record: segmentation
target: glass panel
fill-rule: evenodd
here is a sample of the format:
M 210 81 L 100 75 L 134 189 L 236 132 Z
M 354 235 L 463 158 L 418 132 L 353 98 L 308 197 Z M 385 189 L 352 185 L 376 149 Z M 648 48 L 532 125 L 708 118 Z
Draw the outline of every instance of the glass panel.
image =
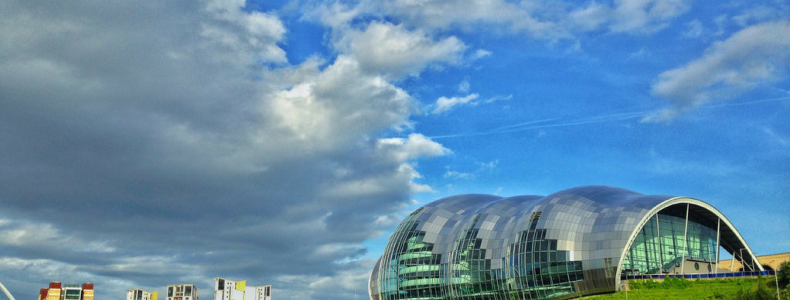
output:
M 690 260 L 708 262 L 715 261 L 716 230 L 691 221 L 688 222 L 688 230 L 686 233 L 686 219 L 673 216 L 658 214 L 658 224 L 655 216 L 648 221 L 638 234 L 627 254 L 623 264 L 623 275 L 633 275 L 667 273 L 682 265 L 683 261 Z M 686 241 L 682 240 L 686 234 Z

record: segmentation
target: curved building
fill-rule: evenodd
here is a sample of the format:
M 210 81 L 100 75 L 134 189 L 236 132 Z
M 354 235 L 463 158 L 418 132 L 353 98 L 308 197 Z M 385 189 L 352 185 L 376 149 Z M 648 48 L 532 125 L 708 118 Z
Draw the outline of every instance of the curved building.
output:
M 548 196 L 525 196 L 503 197 L 491 195 L 460 195 L 440 199 L 414 211 L 397 227 L 370 277 L 369 292 L 371 300 L 420 299 L 533 299 L 570 298 L 588 294 L 611 292 L 621 289 L 620 279 L 629 275 L 652 274 L 697 274 L 718 272 L 717 263 L 721 248 L 755 270 L 763 270 L 748 246 L 736 229 L 717 209 L 702 201 L 690 198 L 659 195 L 648 196 L 620 188 L 601 186 L 586 186 L 564 190 Z

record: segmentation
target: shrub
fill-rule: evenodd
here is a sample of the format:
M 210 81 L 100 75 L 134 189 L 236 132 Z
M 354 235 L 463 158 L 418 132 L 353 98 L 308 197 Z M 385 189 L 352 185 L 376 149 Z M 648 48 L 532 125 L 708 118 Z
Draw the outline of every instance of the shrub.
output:
M 751 288 L 739 290 L 733 299 L 736 300 L 771 300 L 776 298 L 776 290 L 771 282 L 767 280 L 761 276 L 758 277 Z
M 652 289 L 657 287 L 660 283 L 660 282 L 655 281 L 652 279 L 648 279 L 644 280 L 629 280 L 629 285 L 630 289 Z
M 691 285 L 692 283 L 684 278 L 682 277 L 667 276 L 666 278 L 661 285 L 661 288 L 666 289 L 683 289 Z

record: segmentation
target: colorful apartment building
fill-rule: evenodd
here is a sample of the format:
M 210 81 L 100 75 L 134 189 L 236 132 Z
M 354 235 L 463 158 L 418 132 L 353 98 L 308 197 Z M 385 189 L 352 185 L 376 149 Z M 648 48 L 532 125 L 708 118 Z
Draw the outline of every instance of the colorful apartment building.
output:
M 94 285 L 91 283 L 85 283 L 81 285 L 75 284 L 63 284 L 59 282 L 51 282 L 48 288 L 41 288 L 38 300 L 94 300 Z

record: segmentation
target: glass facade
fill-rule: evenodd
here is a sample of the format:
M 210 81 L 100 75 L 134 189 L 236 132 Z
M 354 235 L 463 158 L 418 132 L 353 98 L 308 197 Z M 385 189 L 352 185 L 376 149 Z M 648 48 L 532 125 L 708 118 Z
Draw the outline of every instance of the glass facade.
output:
M 626 255 L 623 265 L 623 275 L 657 274 L 670 272 L 674 269 L 681 266 L 682 262 L 689 260 L 707 262 L 712 262 L 716 260 L 717 236 L 716 228 L 711 228 L 692 221 L 686 223 L 684 218 L 666 215 L 659 213 L 650 218 L 636 236 L 632 245 Z
M 413 212 L 397 227 L 370 277 L 369 293 L 372 300 L 431 299 L 497 300 L 570 298 L 589 294 L 616 291 L 621 275 L 658 273 L 684 260 L 710 261 L 716 254 L 717 231 L 710 224 L 719 213 L 700 200 L 667 196 L 648 196 L 615 187 L 589 186 L 565 190 L 548 196 L 518 196 L 505 198 L 491 195 L 460 195 L 437 200 Z M 728 229 L 723 246 L 730 252 L 738 247 L 748 248 L 743 243 L 739 244 L 737 231 Z M 695 203 L 693 213 L 696 217 L 686 225 L 687 203 Z

